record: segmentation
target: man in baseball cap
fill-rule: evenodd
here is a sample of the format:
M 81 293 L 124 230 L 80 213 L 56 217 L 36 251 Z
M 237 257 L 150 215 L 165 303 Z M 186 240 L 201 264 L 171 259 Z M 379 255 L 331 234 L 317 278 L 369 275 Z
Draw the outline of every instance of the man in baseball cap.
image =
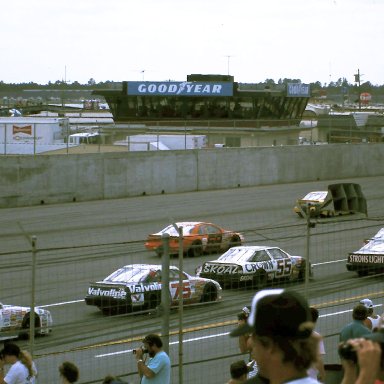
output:
M 372 300 L 371 300 L 367 298 L 360 300 L 359 304 L 362 304 L 367 308 L 368 312 L 367 318 L 364 321 L 364 325 L 370 329 L 373 330 L 376 328 L 378 328 L 380 323 L 381 319 L 379 315 L 373 313 L 374 311 L 374 306 Z
M 309 307 L 307 301 L 298 292 L 282 289 L 268 289 L 257 292 L 253 298 L 250 313 L 246 323 L 233 330 L 229 335 L 237 337 L 245 333 L 251 333 L 250 343 L 252 357 L 257 361 L 260 376 L 269 380 L 269 384 L 314 384 L 320 382 L 307 376 L 307 369 L 318 359 L 318 348 L 319 338 L 312 332 L 314 328 Z M 258 382 L 252 378 L 245 383 L 253 383 Z

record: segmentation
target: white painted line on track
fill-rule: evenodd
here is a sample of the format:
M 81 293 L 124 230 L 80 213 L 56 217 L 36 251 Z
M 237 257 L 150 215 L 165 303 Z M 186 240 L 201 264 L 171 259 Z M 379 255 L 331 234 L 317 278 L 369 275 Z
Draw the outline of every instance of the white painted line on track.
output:
M 37 307 L 42 308 L 46 308 L 50 307 L 59 306 L 63 305 L 76 303 L 83 302 L 84 302 L 84 299 L 79 299 L 81 300 L 76 300 L 64 302 L 56 303 L 45 305 L 40 305 Z
M 224 332 L 226 333 L 223 333 L 194 338 L 188 339 L 183 340 L 183 343 L 186 343 L 195 341 L 199 341 L 207 339 L 229 335 L 229 332 Z M 105 357 L 118 355 L 121 354 L 132 353 L 133 349 L 128 349 L 130 350 L 126 350 L 115 352 L 105 354 L 95 355 L 95 358 Z M 176 342 L 170 342 L 169 345 L 174 345 L 179 343 L 179 341 L 174 341 Z

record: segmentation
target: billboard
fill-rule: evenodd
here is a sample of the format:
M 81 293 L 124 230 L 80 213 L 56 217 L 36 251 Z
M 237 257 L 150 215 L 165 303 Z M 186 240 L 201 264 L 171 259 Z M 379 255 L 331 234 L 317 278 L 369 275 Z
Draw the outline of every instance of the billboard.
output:
M 141 82 L 127 82 L 127 95 L 157 96 L 212 96 L 216 97 L 221 96 L 233 96 L 233 82 L 191 82 L 187 81 L 181 82 L 153 82 L 143 81 Z
M 287 86 L 287 96 L 290 97 L 310 97 L 310 88 L 309 84 L 297 83 L 288 83 Z

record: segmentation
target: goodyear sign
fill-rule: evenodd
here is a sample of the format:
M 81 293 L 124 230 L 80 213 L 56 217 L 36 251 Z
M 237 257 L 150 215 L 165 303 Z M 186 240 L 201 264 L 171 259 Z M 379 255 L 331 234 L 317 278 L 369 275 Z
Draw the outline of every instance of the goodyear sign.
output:
M 164 96 L 212 96 L 216 97 L 221 96 L 233 96 L 233 82 L 191 82 L 187 81 L 181 82 L 150 82 L 144 81 L 142 82 L 127 82 L 127 95 Z
M 310 88 L 309 84 L 295 83 L 288 83 L 287 86 L 287 96 L 290 97 L 310 97 Z

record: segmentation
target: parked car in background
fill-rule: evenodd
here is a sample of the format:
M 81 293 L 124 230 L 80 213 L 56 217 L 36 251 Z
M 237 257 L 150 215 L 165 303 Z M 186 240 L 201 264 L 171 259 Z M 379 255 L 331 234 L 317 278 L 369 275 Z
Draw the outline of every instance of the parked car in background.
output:
M 0 303 L 0 340 L 5 340 L 18 337 L 28 337 L 30 326 L 30 307 L 17 306 Z M 49 334 L 52 330 L 52 317 L 50 311 L 35 306 L 35 316 L 34 314 L 35 321 L 34 325 L 36 335 L 44 335 Z
M 183 253 L 193 257 L 199 256 L 205 253 L 218 253 L 223 252 L 232 247 L 243 244 L 244 238 L 242 234 L 232 230 L 224 229 L 215 224 L 206 222 L 179 222 L 175 223 L 178 228 L 182 226 L 182 231 Z M 160 257 L 163 253 L 163 241 L 162 237 L 165 233 L 169 235 L 169 254 L 179 254 L 179 234 L 176 228 L 172 224 L 156 233 L 149 235 L 145 244 L 146 249 L 156 252 Z
M 250 285 L 256 288 L 261 288 L 269 283 L 276 282 L 280 282 L 284 280 L 295 281 L 303 280 L 305 278 L 306 262 L 304 258 L 300 256 L 292 256 L 278 247 L 268 246 L 240 246 L 231 248 L 217 259 L 203 263 L 204 264 L 196 269 L 197 276 L 213 279 L 219 282 L 223 288 L 228 287 L 236 287 L 240 285 Z
M 121 312 L 130 312 L 138 309 L 143 310 L 155 309 L 161 303 L 162 277 L 162 265 L 138 264 L 131 264 L 123 267 L 115 271 L 103 280 L 90 284 L 85 300 L 87 305 L 93 305 L 99 308 L 103 313 L 107 314 Z M 181 271 L 176 266 L 170 266 L 169 275 L 169 284 L 170 300 L 171 306 L 175 306 L 179 304 L 180 292 L 180 273 L 183 281 L 182 295 L 184 305 L 199 303 L 220 301 L 222 289 L 219 283 L 209 279 L 193 276 Z

